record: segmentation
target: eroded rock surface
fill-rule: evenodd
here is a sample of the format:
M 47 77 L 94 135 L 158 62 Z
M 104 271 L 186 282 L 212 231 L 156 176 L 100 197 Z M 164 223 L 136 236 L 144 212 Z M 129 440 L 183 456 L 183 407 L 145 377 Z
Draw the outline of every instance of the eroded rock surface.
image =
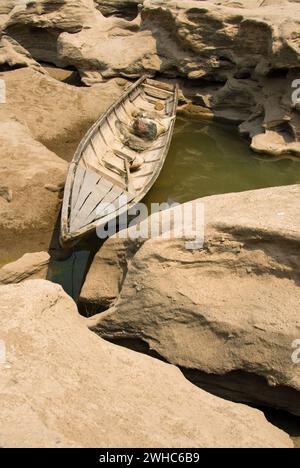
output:
M 11 263 L 4 266 L 0 269 L 0 284 L 4 284 L 19 283 L 29 278 L 32 279 L 46 279 L 47 274 L 47 270 L 49 263 L 50 257 L 47 252 L 38 252 L 32 253 L 24 254 L 21 258 L 16 261 Z
M 85 279 L 80 296 L 80 303 L 87 309 L 89 316 L 93 310 L 98 311 L 99 307 L 105 310 L 115 303 L 123 284 L 128 268 L 128 263 L 135 253 L 138 248 L 138 243 L 129 241 L 124 243 L 117 239 L 111 238 L 102 246 L 95 256 Z
M 292 100 L 292 84 L 300 75 L 299 51 L 300 2 L 284 0 L 194 1 L 145 0 L 139 15 L 128 15 L 132 21 L 127 20 L 126 9 L 136 9 L 136 1 L 120 2 L 116 1 L 96 2 L 89 0 L 60 0 L 54 4 L 46 0 L 18 4 L 11 10 L 11 0 L 2 9 L 1 22 L 3 31 L 32 55 L 34 60 L 50 62 L 60 66 L 72 66 L 78 70 L 84 83 L 90 86 L 116 76 L 137 77 L 144 73 L 186 78 L 204 84 L 218 83 L 218 91 L 209 97 L 204 89 L 202 97 L 206 107 L 212 111 L 216 117 L 242 124 L 241 131 L 252 139 L 252 147 L 255 151 L 279 155 L 300 155 L 299 142 L 300 125 L 297 106 Z M 22 52 L 17 61 L 10 44 L 2 45 L 2 60 L 6 63 L 18 63 L 23 66 L 30 65 Z M 199 101 L 202 93 L 198 93 L 194 101 Z
M 0 66 L 5 69 L 11 69 L 30 66 L 31 67 L 38 70 L 43 73 L 42 67 L 34 60 L 28 51 L 19 44 L 19 43 L 9 36 L 0 34 Z
M 176 368 L 131 351 L 120 348 L 105 342 L 87 329 L 83 319 L 79 317 L 74 303 L 57 285 L 41 280 L 33 280 L 21 284 L 0 287 L 1 320 L 0 335 L 6 350 L 6 360 L 0 362 L 1 422 L 0 442 L 2 447 L 204 447 L 293 447 L 292 443 L 287 434 L 268 423 L 260 411 L 217 398 L 195 387 L 185 379 Z
M 104 16 L 118 16 L 130 20 L 134 19 L 138 13 L 138 6 L 143 4 L 143 0 L 95 0 L 96 6 Z
M 1 135 L 0 140 L 0 186 L 2 190 L 0 194 L 0 211 L 1 249 L 10 249 L 13 243 L 17 243 L 19 238 L 25 236 L 29 237 L 37 231 L 52 231 L 57 215 L 67 170 L 67 163 L 61 159 L 32 137 L 27 128 L 15 119 L 5 119 L 0 122 Z M 58 188 L 55 192 L 48 189 L 49 183 Z
M 6 82 L 6 102 L 0 105 L 0 117 L 3 121 L 7 117 L 17 119 L 28 127 L 33 136 L 62 158 L 66 160 L 71 160 L 78 144 L 91 124 L 110 106 L 112 101 L 123 93 L 127 81 L 121 82 L 121 86 L 117 84 L 118 79 L 89 88 L 72 86 L 54 79 L 46 72 L 41 73 L 31 68 L 23 68 L 16 70 L 0 73 L 0 78 Z
M 206 385 L 212 375 L 210 388 L 227 395 L 234 379 L 233 372 L 238 372 L 231 395 L 238 399 L 276 407 L 300 415 L 300 366 L 292 362 L 293 341 L 299 338 L 300 330 L 299 307 L 300 302 L 299 211 L 298 199 L 300 192 L 299 185 L 234 194 L 222 195 L 201 199 L 205 207 L 205 242 L 203 250 L 191 251 L 186 249 L 185 239 L 164 240 L 160 237 L 147 240 L 136 248 L 136 254 L 128 257 L 126 277 L 124 281 L 124 269 L 120 271 L 122 290 L 113 308 L 91 319 L 91 326 L 99 334 L 110 339 L 131 339 L 145 341 L 149 347 L 171 363 L 206 375 Z M 233 377 L 226 390 L 226 376 Z M 111 239 L 107 243 L 113 242 L 113 248 L 116 252 L 116 239 Z M 124 241 L 119 240 L 121 253 L 124 248 Z M 255 377 L 261 380 L 255 385 Z M 101 294 L 101 283 L 97 294 Z

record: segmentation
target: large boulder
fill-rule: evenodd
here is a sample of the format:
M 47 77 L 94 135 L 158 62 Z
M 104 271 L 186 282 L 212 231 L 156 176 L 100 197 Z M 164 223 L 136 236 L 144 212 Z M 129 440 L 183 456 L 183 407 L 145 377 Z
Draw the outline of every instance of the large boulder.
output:
M 29 278 L 32 279 L 46 279 L 48 266 L 49 266 L 50 256 L 47 252 L 36 252 L 34 253 L 29 253 L 25 254 L 20 258 L 14 262 L 4 265 L 0 270 L 0 284 L 4 284 L 19 283 Z
M 186 371 L 189 378 L 217 393 L 239 400 L 283 409 L 300 416 L 300 367 L 291 356 L 297 352 L 293 347 L 300 336 L 299 306 L 300 302 L 299 276 L 300 266 L 300 212 L 298 200 L 300 185 L 209 197 L 199 200 L 205 206 L 205 241 L 202 250 L 186 250 L 185 238 L 165 239 L 161 237 L 145 240 L 138 246 L 136 241 L 132 240 L 126 268 L 120 269 L 121 291 L 113 307 L 107 311 L 92 318 L 91 327 L 102 336 L 114 340 L 129 340 L 146 342 L 150 348 L 169 362 L 177 365 Z M 106 244 L 116 252 L 116 239 L 109 239 Z M 124 240 L 119 239 L 121 253 L 124 249 Z M 99 252 L 99 262 L 106 263 Z M 97 296 L 102 295 L 100 282 Z
M 1 241 L 1 256 L 11 249 L 17 251 L 20 243 L 25 237 L 33 239 L 37 231 L 52 232 L 58 213 L 63 188 L 67 170 L 67 163 L 61 159 L 32 137 L 27 128 L 18 121 L 11 119 L 5 119 L 0 122 L 0 158 L 1 162 L 0 181 L 0 219 Z
M 178 369 L 145 356 L 117 347 L 102 340 L 86 328 L 84 321 L 78 314 L 74 303 L 59 286 L 42 280 L 32 280 L 19 285 L 0 286 L 1 322 L 0 328 L 1 344 L 1 426 L 0 443 L 2 447 L 192 447 L 247 447 L 286 448 L 294 446 L 287 434 L 268 423 L 260 411 L 220 399 L 196 388 L 183 377 Z
M 29 67 L 0 73 L 0 78 L 6 82 L 6 102 L 0 105 L 0 119 L 15 118 L 28 128 L 35 138 L 65 160 L 71 160 L 78 144 L 91 124 L 99 117 L 124 90 L 126 80 L 112 80 L 107 83 L 99 84 L 91 88 L 73 86 L 53 78 L 43 70 L 43 74 Z
M 73 34 L 65 33 L 60 36 L 58 44 L 60 56 L 65 64 L 74 65 L 80 71 L 83 81 L 87 84 L 93 84 L 117 76 L 123 76 L 131 78 L 138 78 L 142 74 L 147 73 L 154 74 L 160 71 L 161 65 L 161 61 L 156 52 L 156 41 L 150 31 L 143 31 L 139 33 L 137 38 L 133 32 L 122 29 L 115 30 L 109 35 L 106 30 L 108 25 L 104 22 L 105 30 L 103 27 L 95 29 L 85 29 L 77 34 Z
M 299 27 L 297 16 L 300 6 L 296 3 L 283 3 L 268 4 L 261 8 L 257 5 L 250 8 L 241 8 L 233 3 L 223 5 L 218 2 L 178 1 L 146 0 L 141 11 L 141 30 L 135 33 L 136 44 L 143 41 L 143 48 L 139 47 L 135 52 L 127 36 L 130 36 L 126 22 L 121 23 L 115 18 L 98 18 L 88 33 L 83 30 L 72 37 L 68 36 L 63 42 L 69 42 L 75 47 L 69 57 L 70 62 L 74 58 L 78 62 L 75 50 L 86 59 L 85 66 L 98 64 L 98 69 L 113 77 L 116 72 L 132 73 L 132 59 L 133 52 L 137 60 L 135 72 L 140 74 L 145 68 L 145 59 L 148 59 L 148 71 L 153 72 L 151 65 L 155 61 L 158 71 L 174 75 L 174 73 L 193 79 L 204 77 L 214 81 L 218 79 L 225 81 L 234 73 L 251 75 L 254 71 L 265 74 L 274 69 L 291 69 L 299 66 L 299 41 L 294 36 Z M 110 39 L 114 45 L 121 36 L 127 47 L 115 48 L 115 53 L 109 55 L 106 39 Z M 100 38 L 99 24 L 102 34 L 107 30 L 103 51 L 95 42 L 95 37 Z M 151 37 L 156 41 L 154 47 Z

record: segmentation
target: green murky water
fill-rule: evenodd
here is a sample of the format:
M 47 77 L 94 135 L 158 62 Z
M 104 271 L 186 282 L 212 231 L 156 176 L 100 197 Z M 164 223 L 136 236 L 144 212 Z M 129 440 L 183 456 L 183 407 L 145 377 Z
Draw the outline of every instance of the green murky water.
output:
M 169 154 L 160 176 L 155 185 L 146 197 L 147 202 L 165 202 L 169 199 L 181 203 L 197 198 L 210 195 L 251 190 L 262 188 L 300 183 L 300 160 L 294 159 L 280 159 L 254 153 L 249 147 L 249 142 L 240 136 L 234 127 L 200 122 L 178 118 L 174 135 Z

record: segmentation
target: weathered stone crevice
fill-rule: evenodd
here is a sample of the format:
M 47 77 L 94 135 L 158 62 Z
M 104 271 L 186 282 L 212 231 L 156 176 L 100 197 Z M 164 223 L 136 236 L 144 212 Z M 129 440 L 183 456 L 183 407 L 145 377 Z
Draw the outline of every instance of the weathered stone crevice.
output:
M 139 239 L 135 240 L 124 240 L 122 248 L 118 249 L 120 243 L 116 242 L 116 250 L 107 248 L 105 243 L 96 256 L 89 271 L 81 292 L 78 303 L 79 310 L 82 315 L 86 317 L 90 317 L 105 312 L 114 306 L 121 292 L 128 273 L 129 266 L 134 257 L 142 246 L 144 241 Z
M 294 408 L 291 412 L 291 408 L 299 407 L 298 414 L 299 433 L 296 435 L 300 437 L 300 411 L 299 392 L 290 387 L 280 386 L 273 386 L 263 377 L 241 370 L 236 370 L 223 375 L 210 374 L 193 369 L 180 368 L 187 379 L 197 386 L 213 394 L 232 401 L 254 405 L 258 407 L 264 406 L 270 408 L 284 410 L 288 412 L 295 413 Z
M 293 389 L 284 386 L 274 387 L 267 382 L 265 378 L 246 372 L 237 370 L 224 375 L 218 375 L 210 374 L 191 369 L 181 368 L 183 375 L 192 383 L 198 387 L 214 395 L 229 401 L 246 404 L 263 410 L 268 420 L 278 427 L 285 430 L 291 437 L 297 447 L 299 447 L 300 437 L 300 419 L 299 412 L 297 416 L 290 412 L 290 407 L 300 407 L 299 397 L 299 393 Z M 292 405 L 287 404 L 287 400 Z
M 114 344 L 131 350 L 136 352 L 150 356 L 163 362 L 168 362 L 162 357 L 158 353 L 151 349 L 146 339 L 138 336 L 133 336 L 135 335 L 123 337 L 121 333 L 118 335 L 109 335 L 109 334 L 102 336 L 101 334 L 101 338 L 109 342 Z M 95 333 L 99 336 L 97 331 L 97 327 L 93 327 L 92 325 L 89 325 L 89 329 Z
M 237 403 L 242 403 L 259 408 L 263 408 L 266 414 L 274 424 L 280 427 L 280 422 L 284 421 L 283 426 L 290 436 L 297 439 L 297 444 L 300 437 L 300 415 L 296 416 L 290 413 L 290 408 L 299 406 L 300 411 L 299 393 L 295 390 L 289 387 L 282 386 L 276 387 L 272 386 L 265 378 L 242 370 L 237 370 L 221 375 L 202 372 L 197 369 L 191 369 L 179 367 L 184 376 L 188 380 L 194 385 L 214 395 L 229 401 L 233 401 Z M 90 329 L 104 339 L 112 343 L 139 353 L 145 354 L 161 361 L 166 362 L 168 361 L 156 351 L 151 349 L 145 337 L 130 335 L 122 336 L 122 332 L 114 334 L 103 334 L 93 325 L 91 319 Z M 276 411 L 281 413 L 278 421 Z M 286 403 L 290 400 L 290 405 Z
M 79 300 L 78 305 L 77 303 L 79 314 L 84 317 L 88 318 L 92 317 L 97 314 L 102 313 L 106 311 L 110 308 L 111 304 L 111 301 L 115 298 L 106 298 L 106 300 L 101 303 L 83 300 Z
M 80 74 L 77 69 L 73 66 L 69 66 L 62 68 L 59 67 L 50 62 L 38 62 L 41 66 L 50 76 L 58 81 L 72 86 L 79 87 L 85 87 L 85 84 L 81 80 Z M 59 141 L 56 143 L 59 144 Z M 76 129 L 73 130 L 76 131 Z
M 142 5 L 143 0 L 94 0 L 97 9 L 106 17 L 114 16 L 126 19 L 126 20 L 131 21 L 137 17 L 139 12 L 139 5 Z
M 57 42 L 58 38 L 62 31 L 55 29 L 49 29 L 28 25 L 17 25 L 19 24 L 8 27 L 5 31 L 6 34 L 11 37 L 30 53 L 34 60 L 38 62 L 42 61 L 54 64 L 54 65 L 63 67 L 64 63 L 58 59 Z

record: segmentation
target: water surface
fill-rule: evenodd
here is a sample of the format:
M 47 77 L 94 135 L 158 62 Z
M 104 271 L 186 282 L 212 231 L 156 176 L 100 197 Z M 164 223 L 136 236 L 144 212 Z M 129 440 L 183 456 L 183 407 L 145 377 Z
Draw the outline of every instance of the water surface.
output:
M 153 202 L 160 203 L 170 200 L 181 203 L 201 197 L 218 194 L 258 189 L 262 188 L 300 183 L 300 160 L 290 158 L 280 159 L 254 153 L 249 147 L 249 141 L 239 135 L 235 127 L 216 124 L 177 118 L 176 127 L 168 157 L 158 180 L 146 198 L 147 203 Z

